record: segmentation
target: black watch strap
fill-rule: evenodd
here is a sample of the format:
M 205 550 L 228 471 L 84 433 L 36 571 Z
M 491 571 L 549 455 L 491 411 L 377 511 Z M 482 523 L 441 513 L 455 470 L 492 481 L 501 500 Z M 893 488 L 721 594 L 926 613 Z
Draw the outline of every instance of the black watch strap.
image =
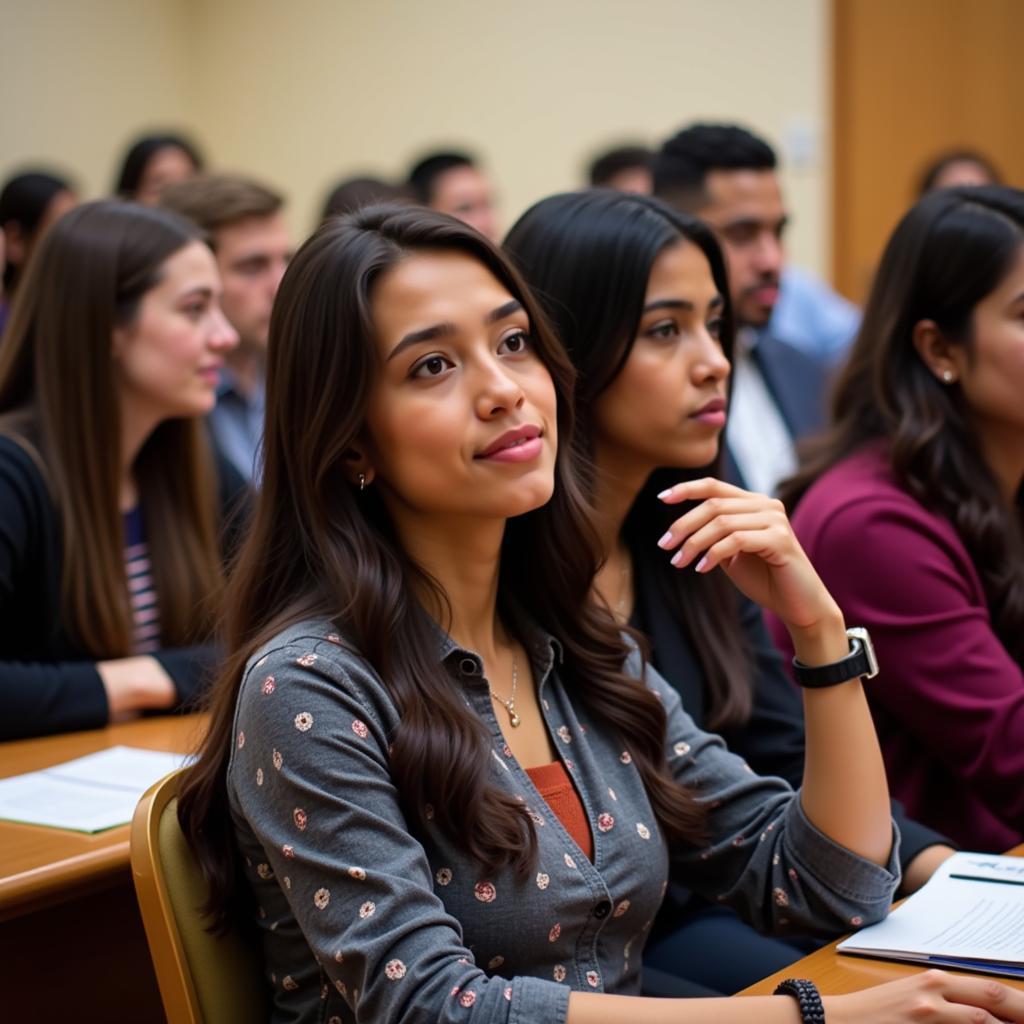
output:
M 861 628 L 851 628 L 846 631 L 850 642 L 850 651 L 848 655 L 836 662 L 819 666 L 807 666 L 794 657 L 792 662 L 795 678 L 798 684 L 806 688 L 819 688 L 833 686 L 858 677 L 872 678 L 879 672 L 870 638 L 866 630 Z
M 781 982 L 774 991 L 773 995 L 788 995 L 793 997 L 798 1003 L 802 1024 L 825 1024 L 825 1013 L 820 994 L 815 984 L 809 980 L 789 978 Z

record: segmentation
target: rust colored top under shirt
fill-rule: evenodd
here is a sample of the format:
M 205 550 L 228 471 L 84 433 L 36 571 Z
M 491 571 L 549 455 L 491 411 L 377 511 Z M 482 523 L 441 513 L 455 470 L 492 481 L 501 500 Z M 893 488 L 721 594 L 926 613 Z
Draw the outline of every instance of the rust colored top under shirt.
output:
M 559 760 L 549 764 L 526 769 L 527 774 L 551 810 L 557 817 L 570 836 L 585 854 L 593 862 L 593 841 L 584 806 L 563 763 Z

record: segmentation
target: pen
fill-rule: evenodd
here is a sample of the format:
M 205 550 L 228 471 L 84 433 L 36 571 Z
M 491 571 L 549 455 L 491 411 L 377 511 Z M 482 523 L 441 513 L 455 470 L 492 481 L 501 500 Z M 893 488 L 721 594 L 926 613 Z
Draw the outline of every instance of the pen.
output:
M 1018 886 L 1024 886 L 1024 880 L 1020 880 L 967 875 L 951 873 L 948 877 L 952 879 L 972 881 L 985 882 Z

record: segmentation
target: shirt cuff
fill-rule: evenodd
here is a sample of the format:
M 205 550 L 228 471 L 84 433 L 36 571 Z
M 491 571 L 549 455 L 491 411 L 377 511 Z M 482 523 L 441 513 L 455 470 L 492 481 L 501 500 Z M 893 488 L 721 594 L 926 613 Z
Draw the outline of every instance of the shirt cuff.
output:
M 799 792 L 789 807 L 786 829 L 787 855 L 821 880 L 834 893 L 867 908 L 874 904 L 890 904 L 901 879 L 900 857 L 900 833 L 896 823 L 892 823 L 893 837 L 892 848 L 885 868 L 841 846 L 819 830 L 805 815 Z
M 519 976 L 512 980 L 512 1007 L 508 1019 L 510 1024 L 564 1024 L 567 1018 L 570 990 L 566 985 L 527 976 Z

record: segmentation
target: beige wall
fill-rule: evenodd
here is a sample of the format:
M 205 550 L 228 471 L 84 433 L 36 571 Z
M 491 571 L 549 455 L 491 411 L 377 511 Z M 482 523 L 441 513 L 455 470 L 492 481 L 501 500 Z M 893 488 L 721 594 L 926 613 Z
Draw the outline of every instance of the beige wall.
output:
M 112 189 L 122 154 L 133 134 L 154 126 L 188 125 L 194 120 L 189 87 L 189 5 L 179 0 L 0 0 L 0 180 L 27 164 L 46 164 L 71 174 L 90 198 Z
M 74 170 L 92 195 L 107 188 L 125 138 L 151 124 L 189 124 L 214 163 L 264 176 L 291 195 L 291 217 L 297 232 L 310 229 L 328 186 L 341 175 L 368 171 L 397 176 L 417 154 L 437 143 L 468 146 L 483 156 L 499 183 L 506 226 L 533 200 L 580 183 L 585 160 L 595 149 L 624 137 L 655 141 L 695 117 L 734 119 L 755 126 L 795 157 L 785 176 L 794 217 L 790 248 L 795 262 L 824 268 L 829 244 L 826 218 L 828 81 L 827 0 L 520 0 L 514 5 L 485 0 L 438 0 L 430 5 L 404 0 L 43 0 L 0 0 L 5 81 L 19 83 L 17 103 L 4 102 L 0 125 L 0 175 L 31 158 L 46 157 Z

